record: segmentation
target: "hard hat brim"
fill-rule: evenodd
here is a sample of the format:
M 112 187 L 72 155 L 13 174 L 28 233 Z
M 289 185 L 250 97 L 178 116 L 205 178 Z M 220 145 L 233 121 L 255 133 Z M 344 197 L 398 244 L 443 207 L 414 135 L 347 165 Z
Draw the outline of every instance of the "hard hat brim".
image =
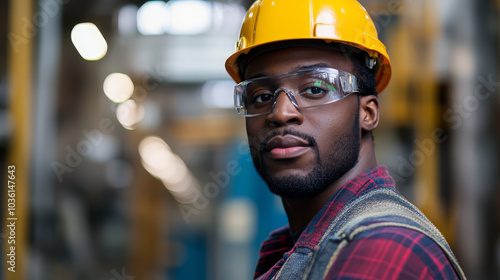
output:
M 265 49 L 267 45 L 269 48 L 265 51 L 271 51 L 277 49 L 272 47 L 276 43 L 290 43 L 290 47 L 295 47 L 294 41 L 317 40 L 329 43 L 337 43 L 347 45 L 366 52 L 371 57 L 377 60 L 379 67 L 375 78 L 376 80 L 376 88 L 379 93 L 383 91 L 387 86 L 390 80 L 392 73 L 391 64 L 388 55 L 374 50 L 369 50 L 365 47 L 348 41 L 337 40 L 330 38 L 310 38 L 306 39 L 301 39 L 281 40 L 271 41 L 259 44 L 252 45 L 251 47 L 244 48 L 232 54 L 225 62 L 225 67 L 230 76 L 236 83 L 240 83 L 243 80 L 241 76 L 242 72 L 240 68 L 238 59 L 244 54 L 248 54 L 256 48 Z

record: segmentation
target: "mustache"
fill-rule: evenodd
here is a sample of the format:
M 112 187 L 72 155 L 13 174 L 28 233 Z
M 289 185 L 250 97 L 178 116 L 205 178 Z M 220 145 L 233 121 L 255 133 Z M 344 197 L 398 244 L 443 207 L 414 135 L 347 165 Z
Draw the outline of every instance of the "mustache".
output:
M 274 131 L 260 143 L 259 147 L 259 151 L 261 152 L 265 151 L 265 148 L 267 144 L 273 137 L 278 136 L 292 135 L 301 138 L 305 140 L 309 143 L 311 147 L 316 147 L 317 143 L 313 136 L 300 132 L 289 129 L 284 129 L 286 130 Z

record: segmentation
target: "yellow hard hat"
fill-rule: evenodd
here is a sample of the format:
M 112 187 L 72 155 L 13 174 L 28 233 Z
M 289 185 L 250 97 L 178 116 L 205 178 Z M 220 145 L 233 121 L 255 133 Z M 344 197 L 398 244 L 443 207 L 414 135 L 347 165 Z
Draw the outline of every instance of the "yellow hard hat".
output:
M 239 39 L 236 44 L 236 52 L 226 60 L 225 67 L 231 77 L 238 83 L 242 81 L 238 61 L 238 57 L 242 54 L 247 54 L 254 48 L 277 42 L 309 39 L 322 40 L 328 43 L 335 42 L 349 45 L 366 52 L 369 56 L 377 61 L 378 70 L 376 74 L 376 88 L 379 93 L 386 88 L 391 76 L 391 64 L 385 46 L 378 38 L 376 28 L 371 18 L 362 5 L 355 0 L 302 0 L 298 1 L 284 0 L 257 0 L 250 7 L 244 19 L 241 29 Z

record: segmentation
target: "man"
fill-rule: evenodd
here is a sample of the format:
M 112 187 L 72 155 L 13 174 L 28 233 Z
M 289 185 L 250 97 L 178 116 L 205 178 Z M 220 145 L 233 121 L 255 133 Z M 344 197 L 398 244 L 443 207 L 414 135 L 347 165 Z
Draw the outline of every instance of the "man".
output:
M 245 116 L 248 138 L 255 167 L 274 194 L 280 195 L 289 220 L 289 226 L 275 231 L 262 245 L 255 278 L 264 279 L 466 279 L 444 238 L 422 213 L 397 193 L 394 182 L 384 166 L 377 166 L 372 134 L 379 122 L 378 94 L 388 85 L 391 73 L 390 61 L 384 46 L 378 39 L 374 24 L 362 6 L 354 0 L 310 0 L 306 1 L 274 0 L 258 0 L 251 6 L 243 23 L 236 51 L 226 62 L 226 69 L 238 84 L 235 89 L 235 105 L 238 113 Z

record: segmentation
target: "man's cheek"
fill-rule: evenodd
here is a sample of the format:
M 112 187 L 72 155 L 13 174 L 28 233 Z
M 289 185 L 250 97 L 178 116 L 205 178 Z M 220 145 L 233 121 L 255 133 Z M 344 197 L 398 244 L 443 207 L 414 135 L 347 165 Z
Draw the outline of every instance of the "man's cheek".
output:
M 259 157 L 260 150 L 259 148 L 260 146 L 257 141 L 251 141 L 249 138 L 249 149 L 251 157 L 254 159 Z

